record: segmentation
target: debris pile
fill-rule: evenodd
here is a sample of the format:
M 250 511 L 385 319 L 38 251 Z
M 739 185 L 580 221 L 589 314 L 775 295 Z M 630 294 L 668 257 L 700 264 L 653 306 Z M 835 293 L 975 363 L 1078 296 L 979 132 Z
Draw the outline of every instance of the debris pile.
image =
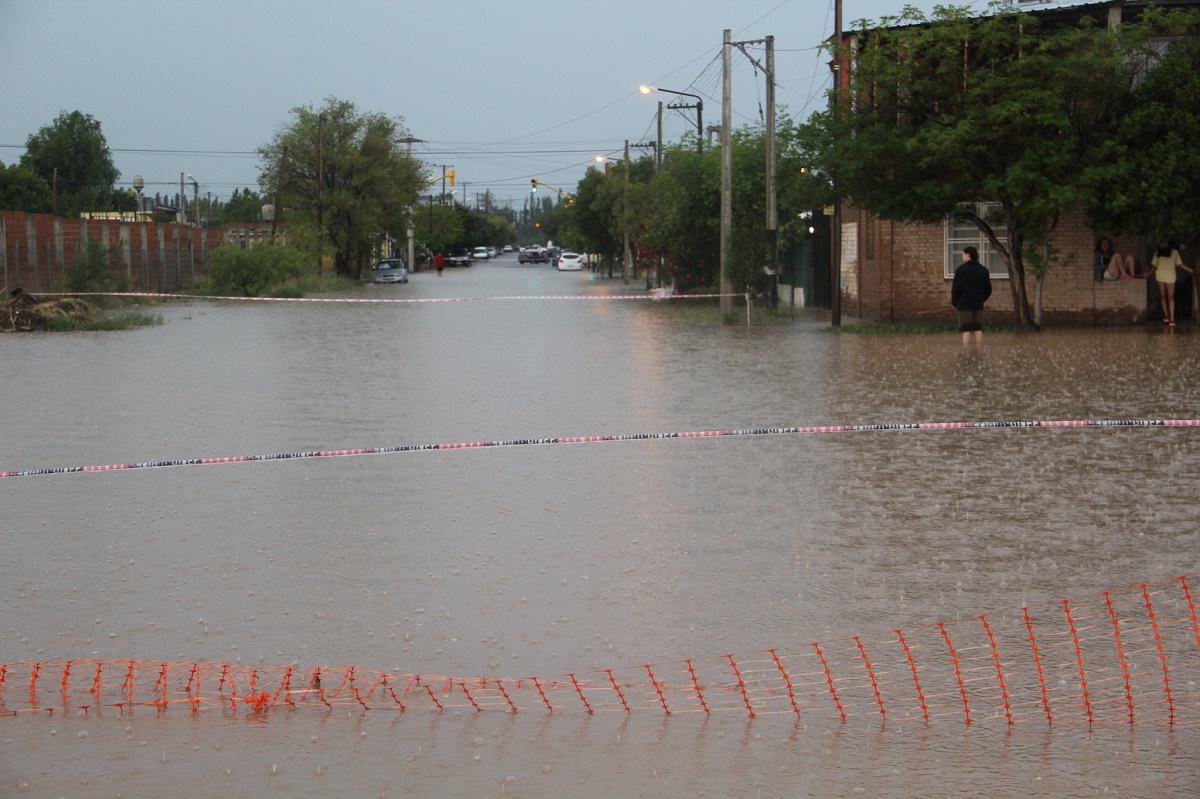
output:
M 77 298 L 67 297 L 42 298 L 27 293 L 18 287 L 9 292 L 9 296 L 0 302 L 0 331 L 7 332 L 41 330 L 47 329 L 48 320 L 58 317 L 66 317 L 82 322 L 92 321 L 95 317 L 95 309 L 91 304 Z

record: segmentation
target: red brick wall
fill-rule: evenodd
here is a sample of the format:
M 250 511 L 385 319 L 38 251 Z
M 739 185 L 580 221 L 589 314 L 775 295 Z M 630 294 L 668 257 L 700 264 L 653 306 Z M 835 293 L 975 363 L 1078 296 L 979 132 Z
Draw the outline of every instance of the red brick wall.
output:
M 849 207 L 842 212 L 844 221 L 857 223 L 858 296 L 843 293 L 843 313 L 874 323 L 945 321 L 955 318 L 949 303 L 950 280 L 944 277 L 945 234 L 942 225 L 917 225 L 875 219 L 862 210 Z M 1045 278 L 1042 307 L 1044 324 L 1099 324 L 1126 323 L 1145 320 L 1147 281 L 1125 281 L 1097 284 L 1093 278 L 1093 254 L 1097 233 L 1087 226 L 1082 211 L 1063 216 L 1052 241 L 1058 253 Z M 1010 281 L 1005 278 L 993 280 L 993 295 L 988 304 L 988 317 L 1000 323 L 1014 320 Z M 1148 250 L 1145 244 L 1112 236 L 1115 251 L 1133 253 L 1139 267 L 1145 264 Z M 1027 273 L 1027 292 L 1032 311 L 1036 298 L 1036 280 Z
M 4 211 L 0 219 L 0 277 L 6 290 L 19 286 L 32 293 L 60 290 L 64 265 L 73 264 L 84 250 L 84 237 L 100 240 L 110 248 L 126 242 L 122 261 L 132 291 L 171 292 L 186 288 L 206 274 L 206 262 L 211 252 L 227 241 L 238 241 L 228 231 L 246 226 L 217 226 L 200 228 L 169 223 L 60 219 L 51 215 Z

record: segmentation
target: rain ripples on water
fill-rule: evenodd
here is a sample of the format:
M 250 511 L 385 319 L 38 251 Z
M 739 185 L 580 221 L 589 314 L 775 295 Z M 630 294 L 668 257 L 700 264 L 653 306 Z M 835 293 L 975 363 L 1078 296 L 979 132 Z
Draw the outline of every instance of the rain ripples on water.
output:
M 552 675 L 806 645 L 1035 605 L 1198 571 L 1195 493 L 1200 448 L 1193 428 L 898 431 L 635 441 L 440 451 L 0 479 L 0 662 L 97 658 L 335 667 L 488 678 Z M 1192 331 L 1082 329 L 989 334 L 981 352 L 964 352 L 957 336 L 831 334 L 820 311 L 801 311 L 790 325 L 724 326 L 678 302 L 489 300 L 390 306 L 188 302 L 162 306 L 164 326 L 122 333 L 7 336 L 0 351 L 5 429 L 2 470 L 485 440 L 887 422 L 1196 417 L 1200 348 Z M 161 713 L 150 707 L 14 715 L 0 724 L 0 794 L 303 796 L 926 796 L 1192 795 L 1197 787 L 1197 724 L 1088 729 L 1079 725 L 888 721 L 867 717 L 712 714 L 443 711 L 200 710 L 176 705 Z M 623 284 L 500 262 L 438 277 L 419 272 L 407 286 L 363 287 L 362 297 L 489 297 L 545 293 L 626 293 Z M 7 684 L 5 707 L 23 706 Z

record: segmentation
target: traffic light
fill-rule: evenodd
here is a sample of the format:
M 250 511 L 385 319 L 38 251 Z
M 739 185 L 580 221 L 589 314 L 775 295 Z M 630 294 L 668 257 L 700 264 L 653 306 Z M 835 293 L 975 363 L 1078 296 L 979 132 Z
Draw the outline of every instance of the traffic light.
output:
M 451 169 L 447 172 L 447 176 L 449 180 L 449 186 L 454 188 L 455 184 L 455 169 Z
M 531 192 L 536 194 L 538 186 L 538 178 L 532 178 L 531 180 L 532 188 Z

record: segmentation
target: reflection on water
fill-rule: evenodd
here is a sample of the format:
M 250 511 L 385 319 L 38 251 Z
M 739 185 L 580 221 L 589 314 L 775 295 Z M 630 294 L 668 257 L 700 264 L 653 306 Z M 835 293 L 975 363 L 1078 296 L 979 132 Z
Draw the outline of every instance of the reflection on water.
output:
M 462 676 L 552 674 L 802 643 L 996 611 L 1197 571 L 1195 431 L 1134 429 L 906 431 L 500 448 L 6 479 L 0 535 L 0 661 L 102 657 L 341 665 Z M 1199 357 L 1193 334 L 1137 329 L 989 335 L 982 352 L 963 352 L 957 336 L 838 336 L 813 312 L 789 326 L 719 327 L 671 302 L 483 300 L 439 304 L 341 305 L 191 303 L 164 307 L 165 326 L 123 333 L 6 337 L 0 353 L 5 430 L 2 469 L 513 438 L 869 422 L 1196 416 Z M 9 718 L 0 737 L 1 795 L 28 784 L 31 795 L 228 795 L 730 796 L 949 796 L 1192 795 L 1198 784 L 1195 727 L 1090 730 L 1068 727 L 813 725 L 782 718 L 622 716 L 270 712 L 266 715 L 139 709 L 130 714 Z M 492 297 L 539 293 L 624 293 L 621 284 L 500 263 L 361 290 L 362 297 Z

